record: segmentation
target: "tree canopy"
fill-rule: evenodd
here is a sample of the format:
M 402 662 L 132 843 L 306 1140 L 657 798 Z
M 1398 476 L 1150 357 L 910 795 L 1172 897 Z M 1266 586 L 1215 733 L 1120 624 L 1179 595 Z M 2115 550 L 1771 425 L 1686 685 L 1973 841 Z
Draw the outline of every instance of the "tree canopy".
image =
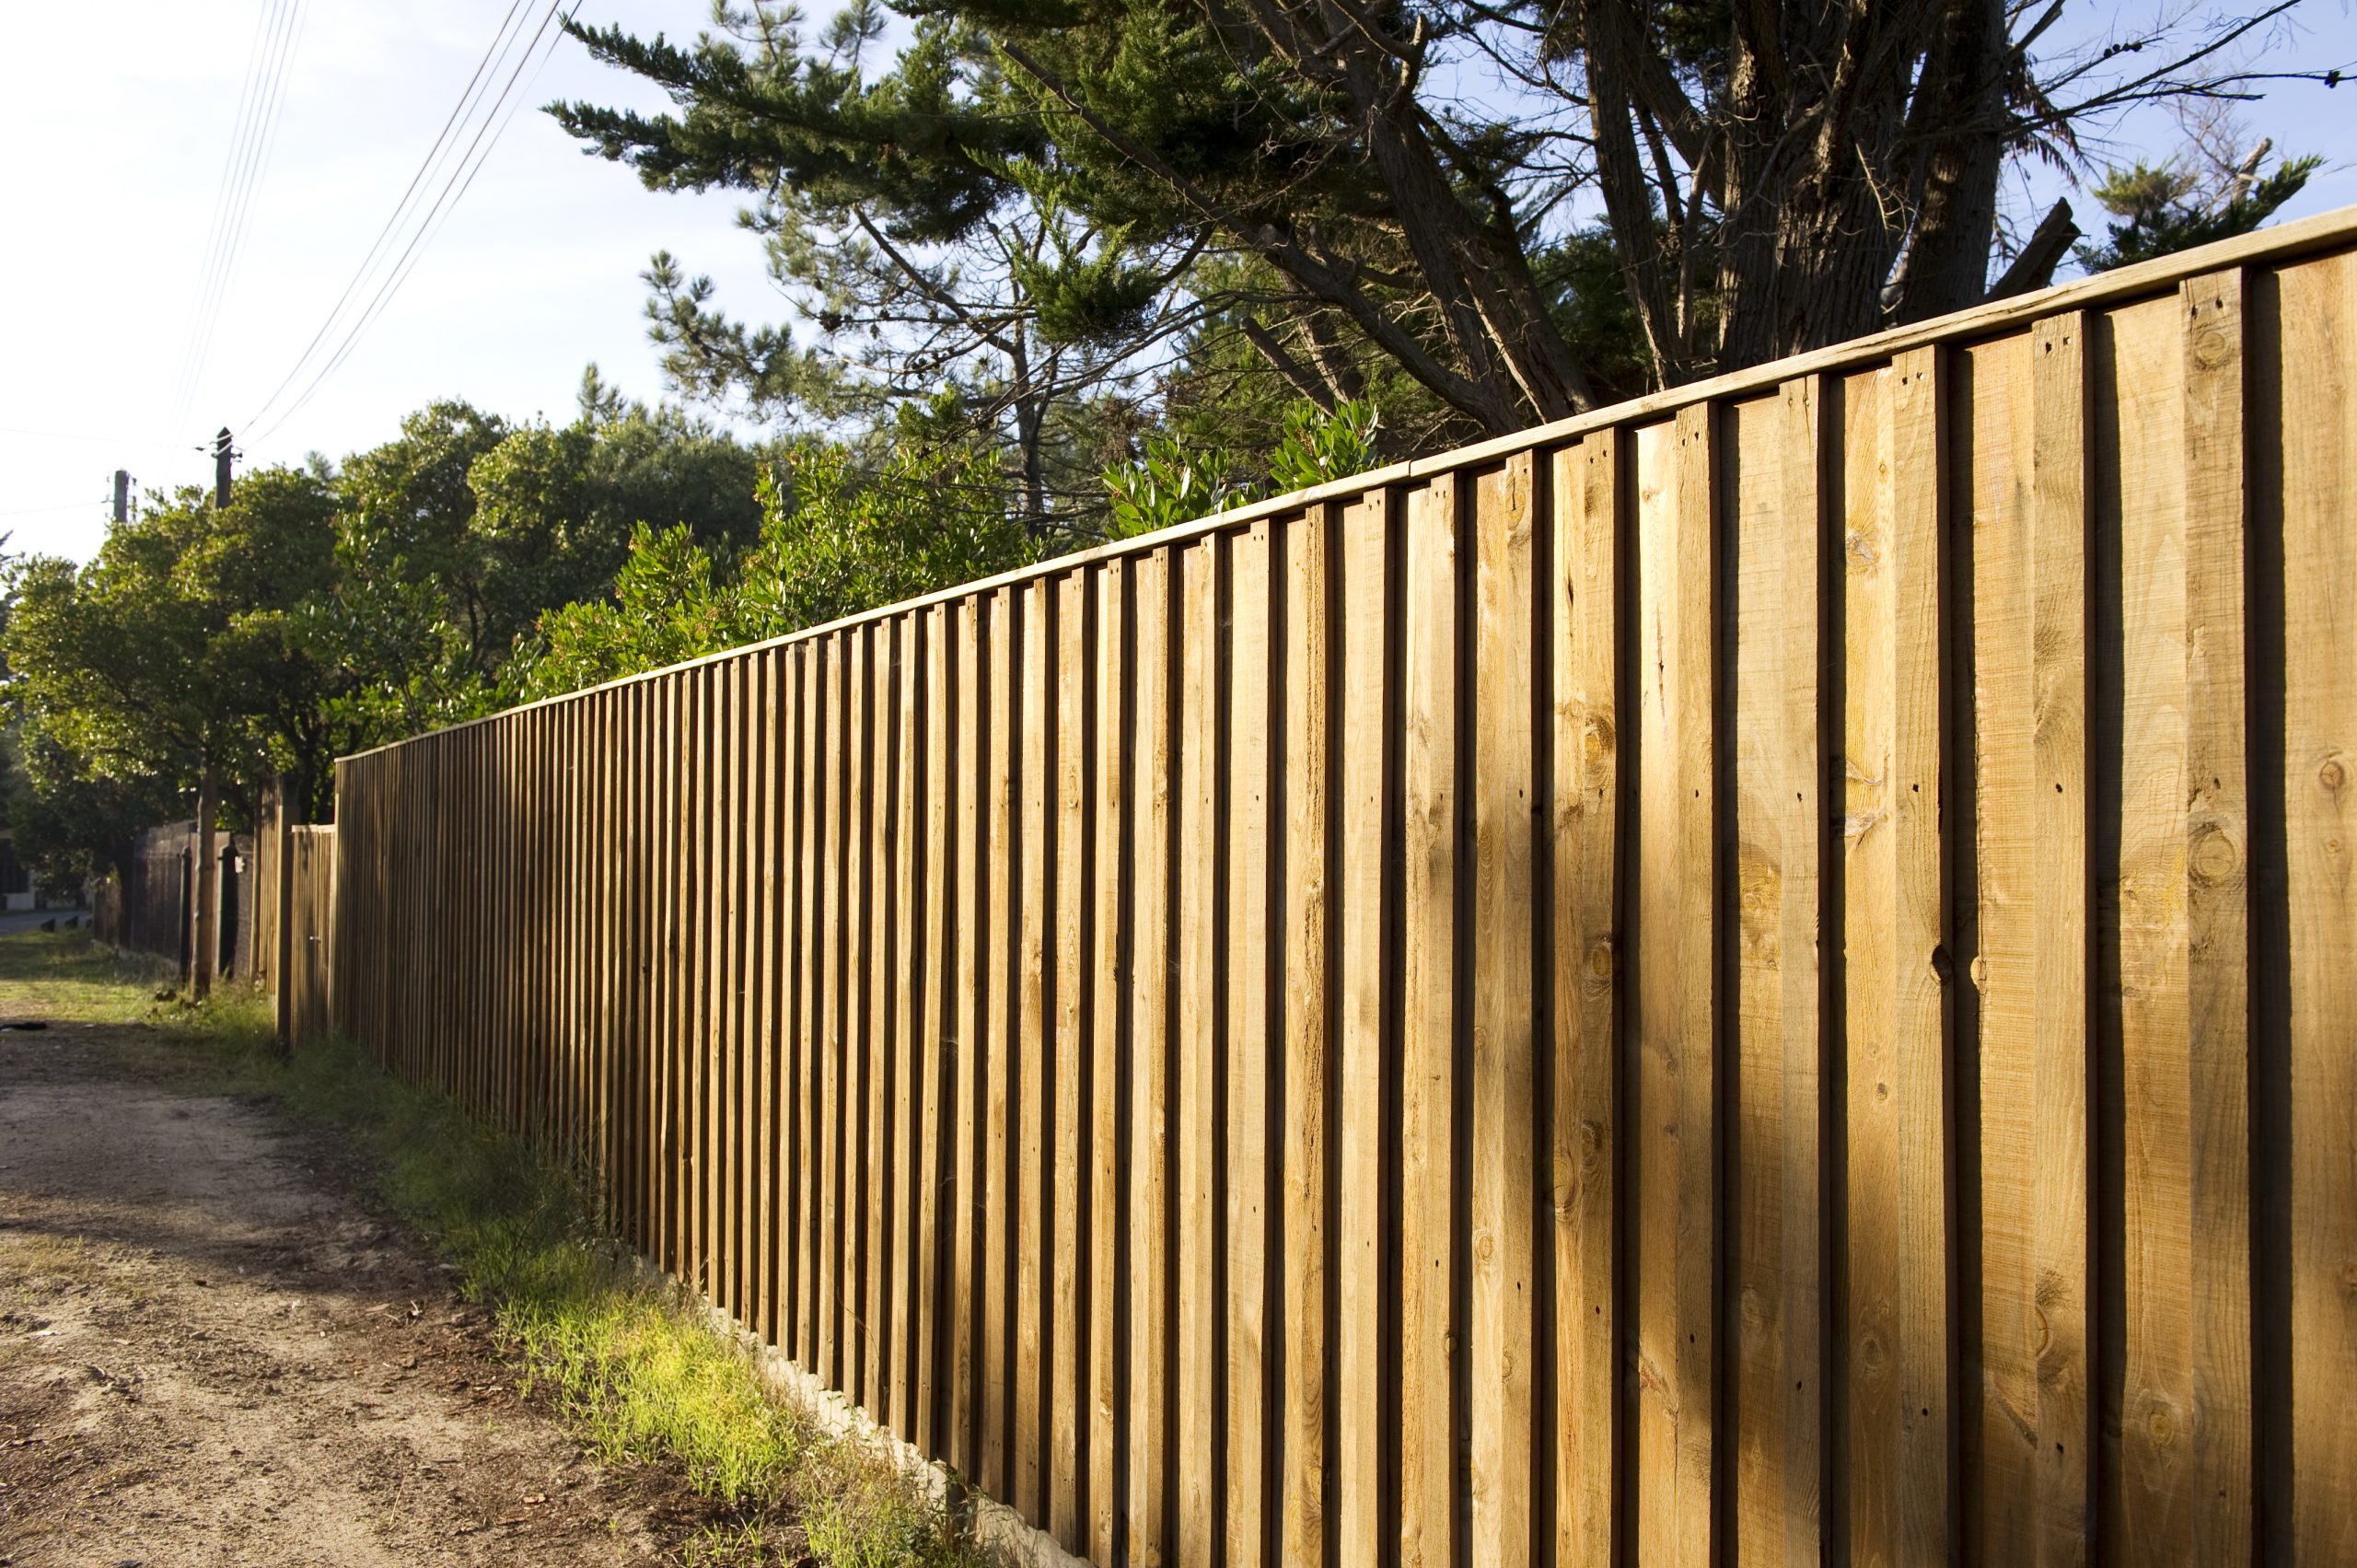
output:
M 575 421 L 514 424 L 459 402 L 438 402 L 405 419 L 395 438 L 331 467 L 266 468 L 239 477 L 226 506 L 195 488 L 148 496 L 137 516 L 112 527 L 88 563 L 37 555 L 9 563 L 0 643 L 18 782 L 8 812 L 29 856 L 67 876 L 119 855 L 136 829 L 161 820 L 209 762 L 232 782 L 232 815 L 251 815 L 263 780 L 283 775 L 296 807 L 317 818 L 330 811 L 334 757 L 504 704 L 515 694 L 517 649 L 534 645 L 541 617 L 573 600 L 603 596 L 648 524 L 729 558 L 759 537 L 764 452 L 672 407 L 650 409 L 616 397 L 591 371 Z
M 1294 396 L 1331 408 L 1385 377 L 1387 426 L 1413 444 L 1505 432 L 1646 389 L 1821 345 L 2044 284 L 2078 233 L 2062 205 L 2024 238 L 2001 219 L 2000 180 L 2020 159 L 2078 166 L 2077 136 L 2131 103 L 2232 97 L 2261 79 L 2334 75 L 2253 53 L 2295 1 L 2177 8 L 2149 29 L 2065 51 L 2052 45 L 2064 7 L 1982 0 L 1806 0 L 1760 6 L 1719 0 L 855 0 L 816 32 L 783 0 L 716 5 L 714 28 L 688 43 L 569 23 L 598 57 L 664 88 L 675 109 L 653 115 L 576 101 L 552 110 L 591 152 L 631 164 L 652 189 L 737 189 L 808 333 L 733 320 L 667 255 L 653 270 L 655 327 L 681 385 L 823 420 L 863 400 L 924 395 L 1001 440 L 1037 511 L 1052 510 L 1059 421 L 1175 372 L 1180 384 L 1238 342 Z

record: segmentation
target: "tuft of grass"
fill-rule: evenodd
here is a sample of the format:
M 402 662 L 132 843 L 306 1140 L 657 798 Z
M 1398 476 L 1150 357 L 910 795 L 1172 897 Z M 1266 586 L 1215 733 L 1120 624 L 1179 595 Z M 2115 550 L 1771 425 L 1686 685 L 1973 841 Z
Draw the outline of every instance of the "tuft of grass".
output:
M 159 1021 L 158 992 L 177 984 L 173 966 L 144 956 L 111 952 L 79 932 L 29 932 L 0 939 L 0 984 L 8 998 L 0 1007 L 0 1021 L 29 1019 L 108 1024 Z
M 13 1310 L 19 1303 L 18 1298 L 52 1291 L 62 1286 L 85 1283 L 99 1276 L 99 1266 L 85 1237 L 49 1235 L 29 1230 L 0 1242 L 0 1308 Z
M 726 1506 L 729 1519 L 703 1529 L 682 1549 L 690 1564 L 778 1562 L 780 1540 L 798 1524 L 813 1556 L 834 1568 L 981 1568 L 995 1561 L 870 1446 L 830 1435 L 803 1411 L 771 1398 L 752 1360 L 676 1288 L 647 1282 L 575 1173 L 467 1113 L 447 1097 L 400 1082 L 344 1040 L 309 1044 L 285 1061 L 275 1054 L 267 1001 L 229 990 L 197 1008 L 161 1007 L 125 988 L 135 983 L 89 942 L 44 937 L 55 950 L 29 954 L 0 937 L 0 981 L 36 962 L 63 976 L 56 1016 L 162 1023 L 209 1047 L 221 1075 L 236 1086 L 272 1097 L 297 1120 L 336 1130 L 366 1159 L 382 1198 L 458 1268 L 463 1295 L 488 1307 L 504 1347 L 518 1364 L 518 1388 L 549 1395 L 587 1450 L 604 1461 L 676 1464 L 696 1491 Z
M 980 1551 L 945 1531 L 938 1511 L 915 1495 L 880 1454 L 848 1444 L 838 1444 L 820 1453 L 795 1479 L 795 1490 L 809 1549 L 821 1562 L 844 1568 L 895 1568 L 900 1564 L 950 1565 L 980 1561 Z

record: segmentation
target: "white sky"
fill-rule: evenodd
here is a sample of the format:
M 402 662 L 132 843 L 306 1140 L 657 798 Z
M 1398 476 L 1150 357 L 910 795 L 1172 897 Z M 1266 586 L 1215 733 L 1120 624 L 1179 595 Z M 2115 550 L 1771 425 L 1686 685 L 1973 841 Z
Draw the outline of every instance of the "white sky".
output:
M 0 285 L 0 525 L 13 549 L 87 557 L 101 538 L 112 470 L 127 467 L 141 488 L 210 482 L 211 459 L 196 450 L 220 424 L 240 425 L 292 367 L 373 241 L 505 12 L 494 0 L 310 1 L 291 67 L 285 102 L 202 378 L 186 417 L 171 419 L 202 259 L 262 0 L 120 0 L 103 6 L 0 0 L 0 100 L 25 135 L 7 174 Z M 783 310 L 762 276 L 758 242 L 735 228 L 736 196 L 655 196 L 629 170 L 584 155 L 537 106 L 560 97 L 660 108 L 659 94 L 593 64 L 566 40 L 524 94 L 526 105 L 382 318 L 309 403 L 265 440 L 240 434 L 245 465 L 296 460 L 314 448 L 338 458 L 391 437 L 401 416 L 440 396 L 514 417 L 569 418 L 582 366 L 593 360 L 625 393 L 651 400 L 663 390 L 643 319 L 641 270 L 657 247 L 718 280 L 723 306 L 758 320 Z M 2286 216 L 2357 202 L 2357 83 L 2332 91 L 2293 83 L 2245 112 L 2256 131 L 2331 160 Z M 2281 55 L 2312 65 L 2357 58 L 2351 0 L 2306 0 L 2304 37 Z M 706 21 L 703 0 L 583 0 L 583 19 L 690 36 Z M 2168 152 L 2175 127 L 2153 116 L 2119 129 L 2118 152 Z M 2151 8 L 2090 0 L 2072 25 L 2082 37 Z

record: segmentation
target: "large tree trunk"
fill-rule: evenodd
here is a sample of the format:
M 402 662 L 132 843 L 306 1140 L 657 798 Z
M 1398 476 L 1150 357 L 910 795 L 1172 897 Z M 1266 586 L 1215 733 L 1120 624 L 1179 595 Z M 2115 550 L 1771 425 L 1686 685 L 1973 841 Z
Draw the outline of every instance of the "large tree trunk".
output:
M 1715 360 L 1722 370 L 1755 365 L 1871 332 L 1881 324 L 1878 293 L 1896 257 L 1900 231 L 1858 171 L 1858 165 L 1887 166 L 1904 104 L 1905 80 L 1889 73 L 1867 79 L 1864 68 L 1887 52 L 1889 29 L 1910 18 L 1851 0 L 1820 7 L 1740 7 L 1721 199 L 1721 337 Z
M 1910 111 L 1906 138 L 1922 148 L 1914 219 L 1894 313 L 1898 322 L 1919 320 L 1971 306 L 1985 297 L 2009 113 L 2003 78 L 2008 52 L 2004 9 L 1998 0 L 1951 0 L 1942 7 Z

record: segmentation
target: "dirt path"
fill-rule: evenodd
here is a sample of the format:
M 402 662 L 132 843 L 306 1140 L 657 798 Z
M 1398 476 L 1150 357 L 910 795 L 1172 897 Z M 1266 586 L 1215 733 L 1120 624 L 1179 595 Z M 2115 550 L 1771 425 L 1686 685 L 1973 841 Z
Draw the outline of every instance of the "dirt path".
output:
M 71 1026 L 41 1033 L 0 1032 L 0 1564 L 177 1564 L 629 1563 L 673 1561 L 705 1513 L 681 1482 L 651 1468 L 614 1471 L 584 1458 L 550 1413 L 517 1400 L 490 1346 L 483 1317 L 453 1295 L 447 1273 L 359 1198 L 338 1149 L 278 1124 L 265 1108 L 201 1092 L 176 1062 L 170 1038 L 150 1028 Z

